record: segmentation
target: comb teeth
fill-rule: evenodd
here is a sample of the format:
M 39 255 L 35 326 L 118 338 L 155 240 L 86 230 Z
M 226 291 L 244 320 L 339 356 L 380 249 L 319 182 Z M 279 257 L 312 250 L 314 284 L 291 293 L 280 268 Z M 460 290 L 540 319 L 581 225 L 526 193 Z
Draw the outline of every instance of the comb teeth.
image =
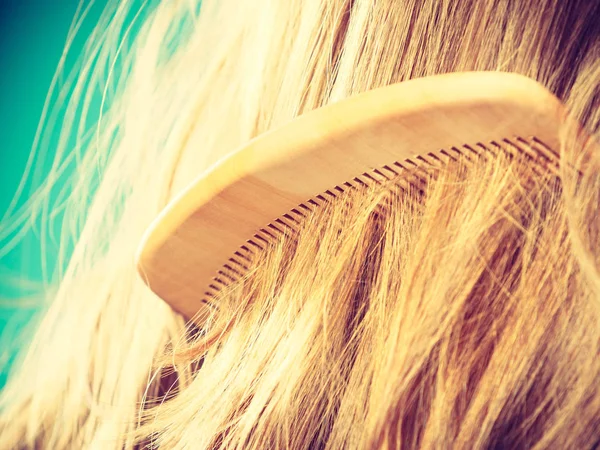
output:
M 452 162 L 465 161 L 469 164 L 475 163 L 479 160 L 487 161 L 496 157 L 502 152 L 510 158 L 526 158 L 537 175 L 542 175 L 544 171 L 553 175 L 558 174 L 558 154 L 540 140 L 534 137 L 529 140 L 518 137 L 497 141 L 490 141 L 487 145 L 478 141 L 475 145 L 465 144 L 460 147 L 451 147 L 420 155 L 401 161 L 394 161 L 380 167 L 367 171 L 352 179 L 314 196 L 261 228 L 236 251 L 215 275 L 208 286 L 202 301 L 215 308 L 213 302 L 223 291 L 242 279 L 247 273 L 259 254 L 283 237 L 292 235 L 298 231 L 305 219 L 318 209 L 353 190 L 394 183 L 389 187 L 407 191 L 413 189 L 423 195 L 432 169 L 438 169 Z

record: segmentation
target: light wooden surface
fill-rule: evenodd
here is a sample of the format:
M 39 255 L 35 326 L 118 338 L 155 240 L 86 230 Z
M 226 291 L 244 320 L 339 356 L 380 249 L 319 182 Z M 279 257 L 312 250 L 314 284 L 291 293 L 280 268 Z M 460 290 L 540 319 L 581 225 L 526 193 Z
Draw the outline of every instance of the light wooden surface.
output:
M 374 90 L 316 110 L 298 118 L 281 128 L 258 137 L 201 175 L 160 214 L 148 230 L 138 252 L 138 272 L 153 291 L 188 318 L 200 313 L 196 321 L 201 321 L 207 293 L 213 294 L 243 271 L 251 258 L 251 250 L 258 251 L 271 236 L 297 216 L 289 211 L 310 199 L 373 169 L 391 168 L 395 162 L 445 149 L 507 139 L 536 137 L 552 148 L 558 148 L 558 130 L 563 112 L 560 102 L 538 83 L 519 75 L 495 72 L 473 72 L 442 75 L 414 80 Z

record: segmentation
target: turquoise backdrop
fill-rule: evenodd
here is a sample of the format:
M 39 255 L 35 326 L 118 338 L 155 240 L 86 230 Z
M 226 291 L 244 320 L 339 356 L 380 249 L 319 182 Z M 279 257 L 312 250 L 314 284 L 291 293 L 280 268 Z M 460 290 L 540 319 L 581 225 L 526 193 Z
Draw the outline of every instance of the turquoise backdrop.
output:
M 0 148 L 0 219 L 4 215 L 14 195 L 26 165 L 48 90 L 62 52 L 70 25 L 80 0 L 9 0 L 0 3 L 0 122 L 2 137 Z M 21 333 L 24 326 L 35 312 L 35 308 L 24 306 L 16 307 L 14 298 L 22 294 L 11 281 L 17 276 L 36 281 L 41 280 L 41 260 L 38 237 L 31 231 L 15 249 L 0 258 L 0 334 L 14 344 L 0 350 L 0 387 L 4 385 L 8 368 L 15 355 L 15 348 L 26 346 L 30 333 Z M 99 1 L 91 10 L 74 42 L 65 68 L 67 73 L 81 51 L 86 37 L 93 28 L 102 10 L 103 1 Z M 50 153 L 41 164 L 42 173 L 48 170 L 53 159 Z M 52 255 L 58 250 L 50 244 L 48 248 L 48 260 L 52 266 Z M 19 199 L 20 206 L 28 199 L 26 194 Z M 47 151 L 52 152 L 53 135 Z M 5 223 L 0 222 L 0 230 Z

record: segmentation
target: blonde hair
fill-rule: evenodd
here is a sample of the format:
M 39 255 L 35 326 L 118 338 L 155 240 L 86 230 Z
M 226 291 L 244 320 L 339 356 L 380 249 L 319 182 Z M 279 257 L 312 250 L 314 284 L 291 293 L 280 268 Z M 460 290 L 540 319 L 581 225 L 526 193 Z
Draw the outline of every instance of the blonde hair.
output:
M 85 214 L 84 226 L 51 304 L 20 367 L 1 396 L 0 448 L 273 448 L 592 448 L 600 443 L 600 282 L 599 171 L 597 143 L 600 132 L 600 1 L 435 0 L 255 0 L 165 1 L 150 8 L 130 50 L 114 41 L 126 17 L 135 13 L 128 2 L 109 5 L 98 30 L 107 34 L 85 61 L 100 57 L 99 66 L 121 54 L 122 64 L 109 64 L 109 78 L 119 81 L 111 105 L 86 142 L 65 220 L 77 222 Z M 544 84 L 566 103 L 573 117 L 593 139 L 582 143 L 576 130 L 565 128 L 559 170 L 549 175 L 525 158 L 501 150 L 472 164 L 462 160 L 422 177 L 427 187 L 400 190 L 391 185 L 360 189 L 307 215 L 300 233 L 264 251 L 248 277 L 220 297 L 218 314 L 204 328 L 192 329 L 145 286 L 135 272 L 134 256 L 143 232 L 165 204 L 205 168 L 257 135 L 310 110 L 372 88 L 432 74 L 469 70 L 517 71 Z

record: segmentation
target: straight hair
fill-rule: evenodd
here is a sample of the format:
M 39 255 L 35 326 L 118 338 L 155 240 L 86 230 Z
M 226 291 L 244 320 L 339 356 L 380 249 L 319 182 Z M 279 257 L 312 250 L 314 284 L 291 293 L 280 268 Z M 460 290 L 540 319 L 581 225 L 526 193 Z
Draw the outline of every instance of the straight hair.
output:
M 253 0 L 164 1 L 135 10 L 128 0 L 109 4 L 89 45 L 81 76 L 95 59 L 98 74 L 107 64 L 111 80 L 118 80 L 115 97 L 87 140 L 83 134 L 75 151 L 79 161 L 64 221 L 83 223 L 67 267 L 52 293 L 52 301 L 27 351 L 0 398 L 0 449 L 140 448 L 259 449 L 596 448 L 600 443 L 600 221 L 599 135 L 600 131 L 600 2 L 596 0 Z M 591 139 L 587 140 L 571 125 L 561 131 L 560 166 L 553 171 L 503 145 L 479 158 L 463 158 L 418 176 L 405 190 L 392 183 L 358 189 L 307 214 L 298 233 L 281 240 L 262 252 L 246 277 L 217 298 L 218 310 L 208 323 L 192 327 L 147 288 L 135 271 L 134 256 L 145 229 L 166 204 L 205 169 L 251 139 L 306 112 L 374 88 L 430 75 L 473 70 L 518 72 L 542 83 L 568 106 L 569 124 L 578 123 Z M 127 16 L 144 17 L 130 47 L 118 42 Z M 71 101 L 72 111 L 87 98 L 83 87 Z M 55 168 L 45 188 L 59 179 Z M 32 202 L 33 213 L 49 210 Z M 74 239 L 66 228 L 62 240 Z

